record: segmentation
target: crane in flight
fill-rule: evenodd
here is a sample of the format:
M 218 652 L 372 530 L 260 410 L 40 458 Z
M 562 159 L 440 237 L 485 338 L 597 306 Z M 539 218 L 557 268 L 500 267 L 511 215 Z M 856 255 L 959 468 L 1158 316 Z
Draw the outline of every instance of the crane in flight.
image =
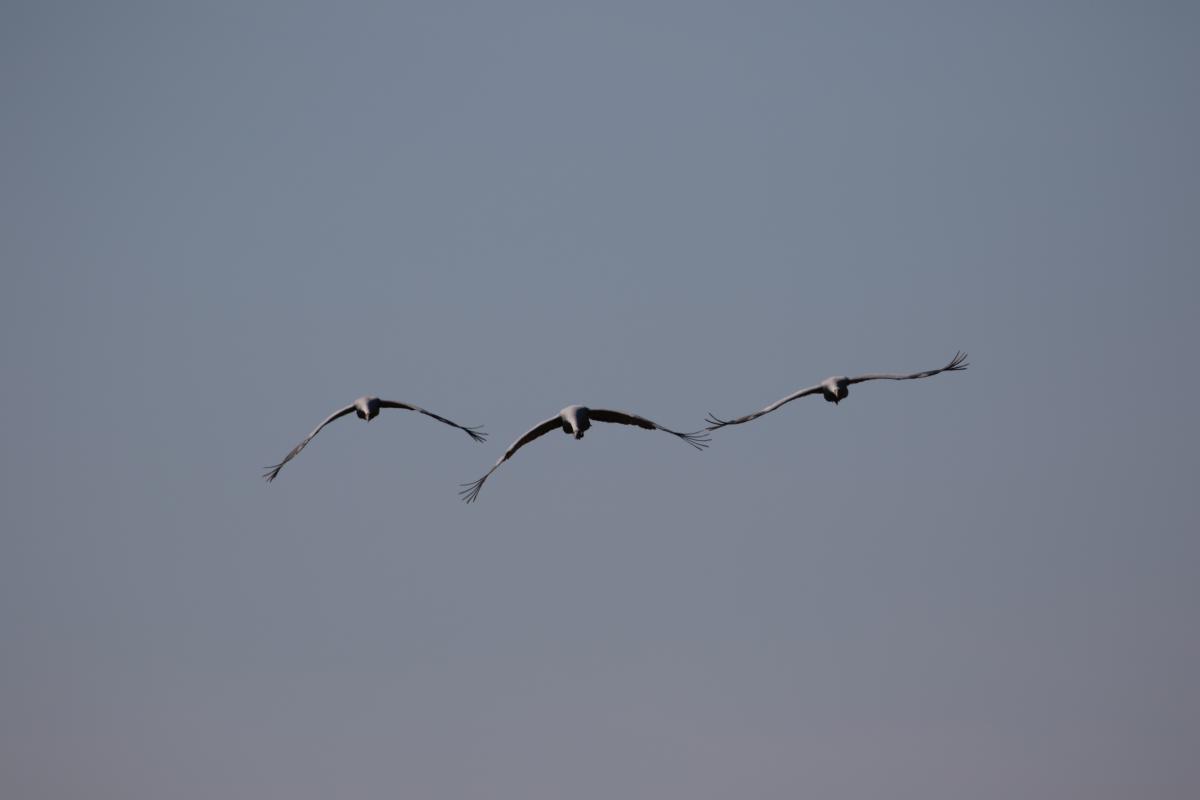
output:
M 909 374 L 867 374 L 854 377 L 832 376 L 813 386 L 800 390 L 777 401 L 754 413 L 738 418 L 726 420 L 718 418 L 711 414 L 705 420 L 711 424 L 704 430 L 710 431 L 727 426 L 746 423 L 767 414 L 792 401 L 810 395 L 821 394 L 826 401 L 837 404 L 848 396 L 848 386 L 872 380 L 908 380 L 929 377 L 944 372 L 965 370 L 968 365 L 965 361 L 967 353 L 957 352 L 954 358 L 945 366 L 937 369 Z
M 650 430 L 659 430 L 672 434 L 698 450 L 702 450 L 708 446 L 709 436 L 702 431 L 684 433 L 666 428 L 640 416 L 620 411 L 590 408 L 579 405 L 572 405 L 563 409 L 555 416 L 540 423 L 528 431 L 512 444 L 500 459 L 478 480 L 464 484 L 459 494 L 465 502 L 470 503 L 476 500 L 484 483 L 495 470 L 526 444 L 557 428 L 577 439 L 582 439 L 585 433 L 591 426 L 591 421 L 631 425 Z
M 476 442 L 484 442 L 487 435 L 478 427 L 466 427 L 414 405 L 382 399 L 372 396 L 364 396 L 330 415 L 284 457 L 279 463 L 269 467 L 263 476 L 269 483 L 275 479 L 284 465 L 297 456 L 316 435 L 329 423 L 352 412 L 359 418 L 368 422 L 377 416 L 381 408 L 392 408 L 415 411 L 464 431 Z

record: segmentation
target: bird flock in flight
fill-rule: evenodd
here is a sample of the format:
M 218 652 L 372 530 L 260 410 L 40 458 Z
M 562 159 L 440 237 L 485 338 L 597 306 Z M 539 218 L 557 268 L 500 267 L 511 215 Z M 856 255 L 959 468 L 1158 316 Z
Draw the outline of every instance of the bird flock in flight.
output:
M 705 420 L 710 425 L 698 431 L 682 432 L 664 427 L 644 417 L 626 412 L 575 405 L 568 406 L 552 417 L 539 423 L 516 440 L 481 478 L 463 485 L 459 494 L 466 503 L 476 501 L 486 480 L 506 461 L 525 445 L 557 428 L 581 440 L 593 421 L 632 425 L 648 430 L 659 430 L 674 436 L 698 450 L 708 447 L 711 431 L 752 421 L 792 401 L 806 396 L 820 394 L 827 401 L 836 404 L 847 397 L 849 385 L 875 380 L 908 380 L 929 377 L 940 373 L 966 370 L 966 353 L 959 352 L 942 368 L 907 374 L 872 373 L 854 377 L 836 376 L 830 377 L 813 386 L 795 392 L 751 414 L 726 420 L 710 415 Z M 463 431 L 476 442 L 485 442 L 487 435 L 478 427 L 467 427 L 414 405 L 365 395 L 328 416 L 278 463 L 268 468 L 263 477 L 269 482 L 274 480 L 285 465 L 299 454 L 322 429 L 331 422 L 352 412 L 359 418 L 368 422 L 379 414 L 381 408 L 393 408 L 418 412 Z

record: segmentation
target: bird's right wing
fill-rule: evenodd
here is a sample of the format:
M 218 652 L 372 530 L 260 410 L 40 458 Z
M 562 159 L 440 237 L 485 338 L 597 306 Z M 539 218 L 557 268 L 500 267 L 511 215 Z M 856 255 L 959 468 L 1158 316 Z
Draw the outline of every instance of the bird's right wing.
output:
M 508 448 L 502 457 L 478 480 L 470 483 L 462 484 L 463 489 L 459 493 L 463 500 L 468 503 L 474 502 L 488 477 L 503 463 L 514 455 L 516 451 L 528 443 L 561 426 L 561 416 L 557 415 L 555 417 L 545 420 L 524 434 Z
M 321 429 L 334 420 L 351 412 L 356 408 L 353 403 L 332 414 L 322 422 L 306 437 L 285 456 L 278 464 L 264 468 L 268 470 L 263 476 L 268 482 L 274 481 L 282 467 L 302 451 Z
M 710 425 L 706 430 L 711 431 L 725 426 L 741 424 L 758 418 L 777 409 L 783 405 L 797 399 L 821 392 L 822 386 L 820 384 L 800 390 L 771 404 L 757 412 L 731 420 L 721 420 L 710 413 L 706 420 Z

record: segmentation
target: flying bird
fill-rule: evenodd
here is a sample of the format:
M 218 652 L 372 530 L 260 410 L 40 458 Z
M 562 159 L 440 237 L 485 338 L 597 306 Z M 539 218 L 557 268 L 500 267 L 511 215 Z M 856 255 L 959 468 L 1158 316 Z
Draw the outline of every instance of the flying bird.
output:
M 872 380 L 906 380 L 929 377 L 943 372 L 965 370 L 968 365 L 965 361 L 966 354 L 958 351 L 954 358 L 943 368 L 909 374 L 868 374 L 855 377 L 836 376 L 830 377 L 816 385 L 796 392 L 775 402 L 759 411 L 736 419 L 723 420 L 710 414 L 705 421 L 711 423 L 705 430 L 711 431 L 725 426 L 741 424 L 755 419 L 773 411 L 787 403 L 806 396 L 820 393 L 826 401 L 837 404 L 849 394 L 847 386 Z
M 532 441 L 557 428 L 561 428 L 564 433 L 573 434 L 575 439 L 582 439 L 585 433 L 591 426 L 592 421 L 632 425 L 651 430 L 659 430 L 672 434 L 700 451 L 708 446 L 709 436 L 702 431 L 685 433 L 668 429 L 642 417 L 624 412 L 604 409 L 594 409 L 579 405 L 572 405 L 565 408 L 555 416 L 540 423 L 528 431 L 512 444 L 504 454 L 482 478 L 470 483 L 462 484 L 463 488 L 459 493 L 463 500 L 468 503 L 475 501 L 485 481 L 499 466 L 514 455 L 517 450 Z
M 484 442 L 487 435 L 478 427 L 466 427 L 414 405 L 381 399 L 373 396 L 365 396 L 359 398 L 349 405 L 336 411 L 324 420 L 277 464 L 266 468 L 268 471 L 262 476 L 269 482 L 274 480 L 284 465 L 297 456 L 314 437 L 329 423 L 353 411 L 357 417 L 368 422 L 377 416 L 381 408 L 392 408 L 416 411 L 464 431 L 476 442 Z

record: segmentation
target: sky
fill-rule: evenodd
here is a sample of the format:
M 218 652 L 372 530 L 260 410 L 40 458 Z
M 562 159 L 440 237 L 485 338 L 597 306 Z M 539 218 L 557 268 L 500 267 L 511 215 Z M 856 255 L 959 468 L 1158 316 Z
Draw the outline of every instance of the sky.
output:
M 1192 798 L 1200 794 L 1200 569 L 1196 342 L 1200 341 L 1199 11 L 1195 3 L 697 2 L 16 2 L 0 6 L 0 790 L 13 800 L 275 798 L 687 798 Z M 581 442 L 554 432 L 517 453 L 468 507 L 455 496 L 526 430 L 571 403 L 621 409 L 688 431 L 709 414 L 741 416 L 829 375 L 933 369 L 966 350 L 971 369 L 920 381 L 860 384 L 838 407 L 808 397 L 747 425 L 717 431 L 703 454 L 660 432 L 597 424 Z M 408 411 L 334 422 L 268 486 L 259 476 L 328 414 L 366 393 L 415 404 L 492 434 L 486 445 Z

